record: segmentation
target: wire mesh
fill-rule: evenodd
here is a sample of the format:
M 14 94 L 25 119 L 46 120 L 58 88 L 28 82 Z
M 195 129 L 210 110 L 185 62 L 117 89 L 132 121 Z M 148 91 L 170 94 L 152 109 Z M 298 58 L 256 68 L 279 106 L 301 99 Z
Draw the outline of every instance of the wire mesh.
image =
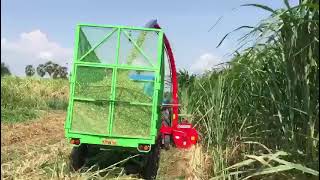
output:
M 107 102 L 101 102 L 97 103 L 93 102 L 89 102 L 75 101 L 73 107 L 73 116 L 72 114 L 73 119 L 72 123 L 71 128 L 72 131 L 85 133 L 94 134 L 108 134 L 108 123 L 109 107 L 109 103 Z
M 89 62 L 100 63 L 111 64 L 115 63 L 115 59 L 116 59 L 115 55 L 117 42 L 117 33 L 115 33 L 115 29 L 113 28 L 81 27 L 80 30 L 79 45 L 78 54 L 78 58 L 80 61 Z
M 97 63 L 113 65 L 117 65 L 117 68 L 94 67 L 93 65 L 76 65 L 76 70 L 74 86 L 74 98 L 71 129 L 73 131 L 94 134 L 101 134 L 117 136 L 146 137 L 150 136 L 152 117 L 152 108 L 154 93 L 155 71 L 134 70 L 122 69 L 120 65 L 125 65 L 134 67 L 153 68 L 158 68 L 158 34 L 151 31 L 147 31 L 127 29 L 121 29 L 118 62 L 116 57 L 117 51 L 118 36 L 117 28 L 89 27 L 80 27 L 78 47 L 78 61 L 86 63 Z M 112 132 L 109 132 L 110 121 L 112 124 Z M 116 77 L 113 77 L 113 71 L 116 71 Z M 115 91 L 112 91 L 112 85 L 115 85 Z
M 91 133 L 97 134 L 108 134 L 108 123 L 109 105 L 110 107 L 109 100 L 111 95 L 112 75 L 112 69 L 94 67 L 78 66 L 77 69 L 75 87 L 74 95 L 76 99 L 74 102 L 73 111 L 72 131 Z M 88 99 L 88 101 L 82 100 L 80 99 Z
M 153 67 L 157 65 L 157 38 L 158 38 L 157 34 L 151 31 L 126 30 L 125 29 L 121 31 L 120 40 L 119 64 L 123 64 L 128 65 L 144 67 Z

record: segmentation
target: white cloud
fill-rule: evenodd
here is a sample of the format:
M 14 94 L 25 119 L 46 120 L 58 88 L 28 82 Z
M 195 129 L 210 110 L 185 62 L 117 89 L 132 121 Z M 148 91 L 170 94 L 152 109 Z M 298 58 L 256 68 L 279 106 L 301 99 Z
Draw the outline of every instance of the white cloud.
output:
M 6 38 L 2 38 L 1 41 L 1 47 L 6 44 L 7 41 Z
M 51 52 L 43 51 L 45 52 L 40 52 L 38 56 L 40 59 L 52 59 L 53 58 L 53 54 Z
M 21 33 L 20 38 L 16 41 L 10 41 L 5 38 L 1 38 L 1 60 L 8 64 L 11 72 L 16 75 L 24 75 L 24 69 L 26 65 L 31 64 L 35 66 L 41 63 L 45 63 L 46 61 L 51 60 L 61 65 L 70 67 L 72 55 L 72 49 L 63 47 L 59 44 L 48 39 L 47 35 L 39 30 L 34 30 L 27 33 Z M 68 65 L 65 64 L 68 63 Z
M 190 70 L 193 73 L 202 73 L 207 70 L 209 70 L 215 66 L 221 63 L 225 62 L 223 59 L 210 53 L 206 53 L 202 55 L 191 65 Z

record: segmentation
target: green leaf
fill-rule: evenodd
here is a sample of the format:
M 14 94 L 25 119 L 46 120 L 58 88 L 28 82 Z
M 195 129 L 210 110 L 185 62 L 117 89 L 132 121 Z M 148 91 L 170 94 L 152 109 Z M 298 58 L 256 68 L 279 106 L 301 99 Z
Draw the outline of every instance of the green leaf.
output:
M 264 145 L 258 142 L 248 141 L 242 143 L 249 144 L 256 144 L 261 146 L 262 147 L 270 153 L 271 153 L 271 150 Z
M 282 159 L 276 158 L 272 158 L 272 160 L 276 161 L 289 167 L 291 167 L 295 169 L 299 170 L 303 172 L 317 176 L 319 176 L 319 171 L 314 170 L 310 168 L 303 166 L 303 165 L 290 162 L 286 161 Z
M 238 168 L 245 166 L 247 166 L 257 161 L 252 159 L 249 159 L 245 160 L 239 163 L 237 163 L 223 170 L 226 170 Z
M 265 5 L 257 4 L 245 4 L 240 6 L 251 6 L 256 7 L 269 11 L 273 13 L 276 13 L 276 11 L 269 7 Z
M 319 10 L 319 3 L 307 3 L 304 5 L 310 8 L 312 8 L 316 10 Z
M 284 2 L 287 8 L 290 9 L 291 8 L 289 3 L 288 0 L 284 0 Z
M 234 32 L 239 30 L 242 29 L 247 28 L 251 29 L 255 27 L 249 26 L 242 26 L 240 27 L 239 27 L 230 32 L 225 35 L 216 47 L 217 48 L 220 46 L 227 36 Z
M 248 176 L 242 180 L 248 179 L 254 176 L 269 174 L 271 174 L 280 172 L 289 170 L 293 169 L 293 167 L 286 165 L 281 165 L 274 167 L 266 168 L 259 172 L 254 173 L 249 176 Z

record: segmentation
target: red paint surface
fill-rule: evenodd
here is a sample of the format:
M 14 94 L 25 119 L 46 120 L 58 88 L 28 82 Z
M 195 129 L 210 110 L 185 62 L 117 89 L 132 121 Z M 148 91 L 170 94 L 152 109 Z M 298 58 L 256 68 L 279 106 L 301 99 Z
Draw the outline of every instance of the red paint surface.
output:
M 193 145 L 197 143 L 198 139 L 198 133 L 195 128 L 192 127 L 192 124 L 185 122 L 178 124 L 178 86 L 177 75 L 174 57 L 173 54 L 169 41 L 165 34 L 164 35 L 164 42 L 167 55 L 168 55 L 169 63 L 171 71 L 172 91 L 172 105 L 173 103 L 172 109 L 173 117 L 171 127 L 163 124 L 162 125 L 160 129 L 160 133 L 161 133 L 163 138 L 165 134 L 169 134 L 172 136 L 174 143 L 175 144 L 177 148 L 189 148 Z M 154 28 L 161 29 L 161 27 L 156 23 L 158 22 L 154 21 L 148 25 Z M 187 127 L 188 128 L 183 128 L 183 126 Z
M 172 107 L 173 116 L 172 125 L 174 127 L 176 127 L 178 123 L 178 106 L 177 106 L 179 101 L 178 100 L 178 87 L 177 74 L 176 69 L 175 62 L 172 50 L 168 39 L 164 33 L 164 42 L 170 65 L 171 72 L 172 90 L 172 104 L 176 105 Z M 156 22 L 153 26 L 154 28 L 161 29 L 161 28 Z

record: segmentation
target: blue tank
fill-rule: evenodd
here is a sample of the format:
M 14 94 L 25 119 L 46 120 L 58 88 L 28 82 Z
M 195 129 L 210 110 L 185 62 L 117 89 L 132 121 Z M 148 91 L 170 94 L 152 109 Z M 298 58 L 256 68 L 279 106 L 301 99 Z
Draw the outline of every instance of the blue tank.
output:
M 150 75 L 144 75 L 136 74 L 132 74 L 134 75 L 130 75 L 130 79 L 136 81 L 152 81 L 154 80 L 154 76 Z M 154 83 L 152 82 L 144 82 L 144 93 L 151 97 L 153 96 L 154 88 Z

